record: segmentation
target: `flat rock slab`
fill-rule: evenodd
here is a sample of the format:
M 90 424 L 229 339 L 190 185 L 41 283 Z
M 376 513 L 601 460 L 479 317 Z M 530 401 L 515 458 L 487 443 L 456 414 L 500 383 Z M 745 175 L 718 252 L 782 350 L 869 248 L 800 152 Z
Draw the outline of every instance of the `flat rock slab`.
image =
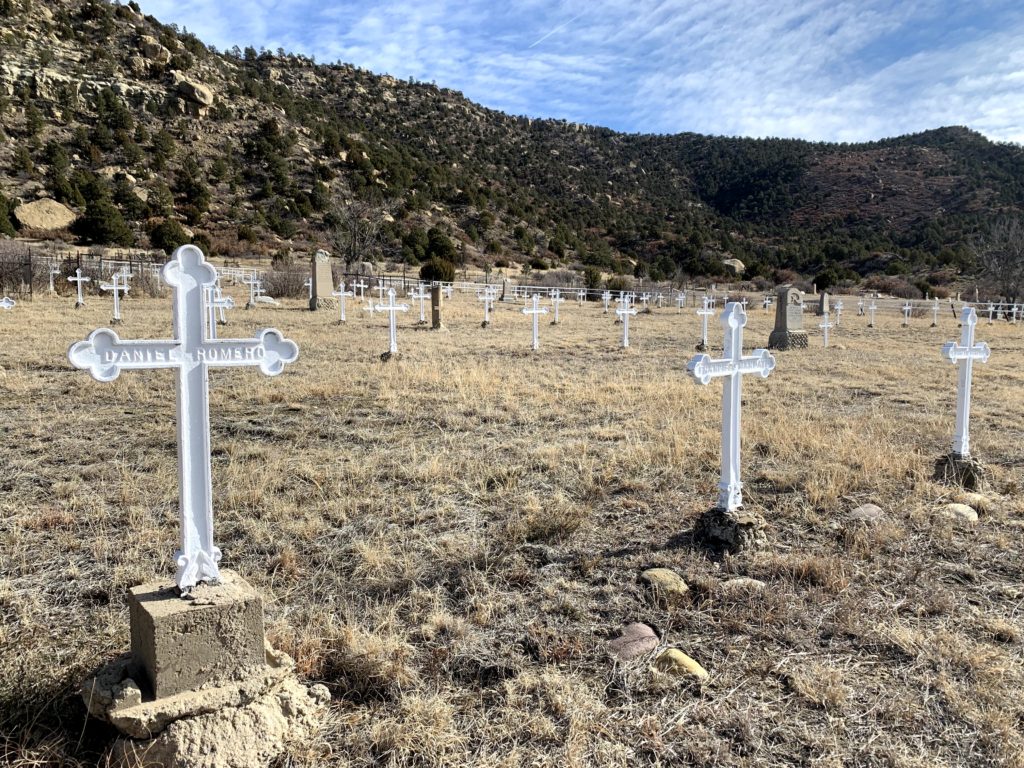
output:
M 860 522 L 870 524 L 879 523 L 885 516 L 885 511 L 880 507 L 872 503 L 868 503 L 857 507 L 847 515 L 847 519 L 851 522 Z
M 992 511 L 993 503 L 990 498 L 980 493 L 970 492 L 963 492 L 956 495 L 955 501 L 973 508 L 980 515 L 987 514 Z
M 679 649 L 675 648 L 670 648 L 661 652 L 655 661 L 655 668 L 667 674 L 679 677 L 687 676 L 703 680 L 709 678 L 709 673 L 694 659 Z
M 658 567 L 645 570 L 640 577 L 650 589 L 655 599 L 659 604 L 666 605 L 677 604 L 687 598 L 690 589 L 683 578 L 669 568 Z
M 972 524 L 977 523 L 979 518 L 977 511 L 968 505 L 960 503 L 951 503 L 945 505 L 940 509 L 940 513 L 944 516 L 957 522 Z
M 609 641 L 609 649 L 613 656 L 624 662 L 651 652 L 659 645 L 659 638 L 651 627 L 642 623 L 632 623 L 625 627 L 619 637 Z

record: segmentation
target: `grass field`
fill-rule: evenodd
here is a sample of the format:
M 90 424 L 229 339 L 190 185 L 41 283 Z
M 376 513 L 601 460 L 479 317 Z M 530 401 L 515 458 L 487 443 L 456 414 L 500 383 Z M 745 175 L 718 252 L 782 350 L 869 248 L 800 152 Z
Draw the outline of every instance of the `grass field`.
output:
M 530 323 L 517 304 L 499 305 L 487 330 L 475 295 L 456 296 L 445 308 L 446 331 L 416 330 L 416 307 L 399 320 L 400 359 L 385 363 L 387 320 L 350 302 L 346 326 L 331 312 L 306 312 L 303 301 L 233 313 L 221 336 L 249 336 L 259 327 L 275 326 L 300 345 L 299 361 L 273 380 L 245 369 L 210 373 L 216 531 L 224 562 L 263 591 L 271 641 L 294 656 L 305 679 L 327 683 L 334 697 L 330 717 L 314 742 L 293 745 L 289 766 L 1024 766 L 1024 476 L 1024 325 L 978 323 L 978 337 L 992 346 L 992 360 L 975 368 L 972 428 L 974 452 L 991 470 L 990 505 L 973 526 L 937 514 L 957 493 L 932 481 L 933 464 L 952 441 L 956 371 L 938 352 L 960 332 L 948 312 L 930 329 L 930 314 L 901 329 L 898 312 L 880 313 L 872 331 L 851 299 L 826 351 L 810 313 L 811 349 L 779 353 L 773 375 L 744 382 L 744 498 L 768 520 L 768 546 L 717 560 L 688 537 L 698 516 L 714 503 L 718 478 L 721 382 L 700 388 L 684 372 L 700 334 L 697 315 L 667 307 L 631 320 L 631 349 L 620 350 L 621 329 L 595 305 L 563 304 L 561 326 L 541 325 L 541 350 L 530 352 Z M 127 588 L 170 573 L 178 535 L 173 373 L 125 372 L 115 383 L 99 384 L 67 364 L 66 347 L 109 322 L 110 299 L 93 296 L 81 311 L 65 297 L 23 303 L 0 316 L 0 491 L 0 762 L 16 766 L 101 764 L 112 731 L 85 718 L 76 688 L 92 669 L 128 648 Z M 705 683 L 652 670 L 650 657 L 616 664 L 606 642 L 634 620 L 651 624 L 666 647 L 680 647 L 711 672 Z M 124 303 L 123 338 L 164 338 L 170 334 L 170 300 L 131 298 Z M 673 568 L 691 585 L 690 598 L 667 606 L 651 600 L 637 577 L 652 565 Z M 775 313 L 751 308 L 744 347 L 765 346 Z M 875 526 L 849 522 L 847 512 L 866 501 L 881 505 L 887 516 Z M 737 574 L 767 582 L 762 592 L 724 592 L 719 584 Z M 713 351 L 722 345 L 717 321 L 710 334 Z M 229 288 L 240 307 L 248 293 Z

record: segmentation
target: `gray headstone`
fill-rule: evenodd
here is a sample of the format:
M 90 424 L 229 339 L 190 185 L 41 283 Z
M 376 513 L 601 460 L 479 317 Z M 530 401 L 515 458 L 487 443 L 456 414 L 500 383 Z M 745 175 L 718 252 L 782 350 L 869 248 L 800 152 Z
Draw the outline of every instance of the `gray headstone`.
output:
M 334 290 L 333 279 L 329 255 L 326 251 L 318 250 L 311 260 L 312 295 L 309 300 L 309 307 L 310 311 L 322 308 L 337 308 L 337 299 L 332 296 Z
M 829 294 L 824 290 L 820 295 L 816 314 L 821 317 L 826 313 L 830 312 Z
M 808 344 L 808 334 L 802 327 L 802 300 L 799 291 L 791 285 L 783 285 L 777 289 L 775 326 L 769 337 L 768 349 L 786 350 L 796 348 L 806 348 Z
M 442 328 L 441 315 L 442 295 L 443 297 L 442 288 L 439 284 L 431 285 L 431 328 L 437 330 Z

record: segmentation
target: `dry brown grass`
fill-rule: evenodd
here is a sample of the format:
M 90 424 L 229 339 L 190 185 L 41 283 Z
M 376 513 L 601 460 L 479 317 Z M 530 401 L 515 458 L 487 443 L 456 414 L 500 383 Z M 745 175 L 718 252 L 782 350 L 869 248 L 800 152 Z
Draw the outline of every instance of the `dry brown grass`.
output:
M 274 324 L 300 343 L 301 359 L 283 377 L 267 380 L 250 371 L 215 371 L 211 376 L 217 537 L 226 561 L 264 591 L 269 637 L 296 658 L 303 676 L 328 683 L 335 698 L 330 719 L 313 742 L 295 746 L 290 765 L 483 766 L 1023 766 L 1024 732 L 1022 433 L 1024 327 L 979 325 L 994 354 L 974 379 L 974 451 L 991 466 L 995 502 L 976 527 L 961 527 L 933 513 L 952 494 L 932 480 L 932 465 L 951 439 L 955 373 L 937 349 L 959 332 L 945 313 L 939 329 L 899 327 L 900 315 L 879 315 L 876 332 L 849 311 L 830 348 L 780 354 L 773 376 L 744 385 L 744 475 L 747 501 L 769 520 L 769 548 L 715 561 L 685 535 L 716 496 L 721 386 L 697 387 L 684 370 L 699 331 L 696 316 L 665 308 L 633 320 L 630 351 L 618 349 L 621 330 L 595 306 L 565 305 L 561 327 L 543 326 L 541 351 L 529 352 L 530 326 L 515 305 L 497 307 L 491 329 L 480 330 L 481 308 L 469 295 L 446 307 L 447 332 L 414 330 L 415 311 L 401 321 L 401 359 L 382 365 L 386 322 L 351 305 L 346 327 L 331 313 L 301 311 L 301 302 L 231 314 L 230 336 Z M 0 490 L 0 764 L 97 765 L 112 733 L 85 719 L 74 689 L 87 672 L 127 647 L 127 588 L 170 571 L 177 535 L 174 404 L 167 372 L 128 373 L 106 386 L 68 368 L 66 347 L 109 320 L 109 306 L 96 298 L 76 313 L 67 300 L 26 302 L 2 316 Z M 616 665 L 604 649 L 621 625 L 638 619 L 655 625 L 665 645 L 684 649 L 712 673 L 706 686 L 673 679 L 642 664 Z M 653 565 L 675 568 L 695 586 L 693 600 L 659 608 L 636 578 Z M 127 299 L 125 338 L 158 337 L 170 332 L 168 299 Z M 713 587 L 733 574 L 767 581 L 764 592 L 721 594 Z M 849 524 L 844 514 L 869 500 L 889 512 L 880 525 Z M 747 348 L 767 340 L 772 314 L 752 310 Z

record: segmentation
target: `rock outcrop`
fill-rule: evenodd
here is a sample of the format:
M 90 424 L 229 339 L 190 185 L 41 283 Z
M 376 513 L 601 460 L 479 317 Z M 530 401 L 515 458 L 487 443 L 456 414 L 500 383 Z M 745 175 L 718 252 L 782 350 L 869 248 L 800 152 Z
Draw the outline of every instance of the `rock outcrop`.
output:
M 33 202 L 20 205 L 15 208 L 14 215 L 21 227 L 36 230 L 53 231 L 67 228 L 76 220 L 77 214 L 66 206 L 50 198 L 43 198 Z

